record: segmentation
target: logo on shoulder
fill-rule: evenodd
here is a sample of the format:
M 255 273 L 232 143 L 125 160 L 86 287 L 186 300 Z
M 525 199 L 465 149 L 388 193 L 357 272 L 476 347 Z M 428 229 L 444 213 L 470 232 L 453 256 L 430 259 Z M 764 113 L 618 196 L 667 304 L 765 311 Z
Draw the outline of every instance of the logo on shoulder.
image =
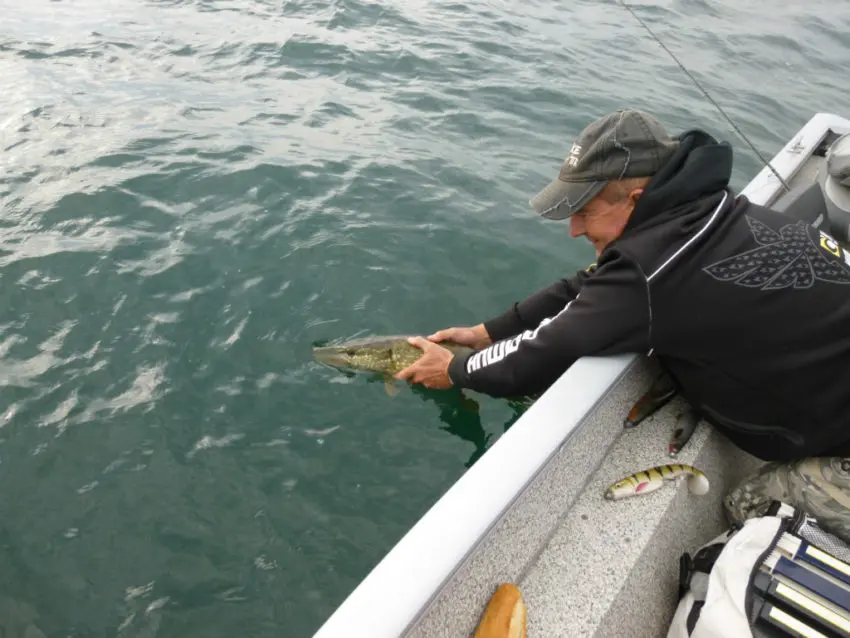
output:
M 765 290 L 788 288 L 805 289 L 812 287 L 816 281 L 841 284 L 850 284 L 850 257 L 830 235 L 818 230 L 816 236 L 812 236 L 813 229 L 803 221 L 782 226 L 778 231 L 755 219 L 745 216 L 757 247 L 707 266 L 702 270 L 718 281 L 734 283 L 741 286 Z
M 849 268 L 850 266 L 850 255 L 845 251 L 843 251 L 835 239 L 823 231 L 819 231 L 820 237 L 820 247 L 822 248 L 834 256 L 842 259 Z

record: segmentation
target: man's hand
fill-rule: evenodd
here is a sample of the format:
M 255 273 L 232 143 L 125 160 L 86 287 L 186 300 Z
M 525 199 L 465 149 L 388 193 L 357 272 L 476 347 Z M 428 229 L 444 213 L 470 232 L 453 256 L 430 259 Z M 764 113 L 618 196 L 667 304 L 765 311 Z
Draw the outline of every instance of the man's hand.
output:
M 410 383 L 420 383 L 428 388 L 437 389 L 448 389 L 453 385 L 448 373 L 448 368 L 453 356 L 450 351 L 436 344 L 421 337 L 413 337 L 407 340 L 412 345 L 416 346 L 423 351 L 423 355 L 413 364 L 404 369 L 395 375 L 396 379 L 402 380 L 406 379 Z
M 465 345 L 476 350 L 480 350 L 492 344 L 492 341 L 483 323 L 472 327 L 454 327 L 438 331 L 427 338 L 432 342 L 453 341 L 461 345 Z

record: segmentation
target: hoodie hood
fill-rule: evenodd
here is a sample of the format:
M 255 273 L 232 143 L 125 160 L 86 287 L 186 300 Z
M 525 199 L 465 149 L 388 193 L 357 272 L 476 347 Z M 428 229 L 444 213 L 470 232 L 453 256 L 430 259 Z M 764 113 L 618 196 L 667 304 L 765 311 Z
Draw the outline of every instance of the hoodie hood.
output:
M 649 222 L 675 214 L 678 207 L 727 188 L 731 177 L 733 154 L 731 145 L 726 142 L 719 142 L 709 134 L 699 129 L 693 129 L 678 135 L 679 147 L 672 157 L 651 179 L 638 201 L 623 232 L 633 230 Z

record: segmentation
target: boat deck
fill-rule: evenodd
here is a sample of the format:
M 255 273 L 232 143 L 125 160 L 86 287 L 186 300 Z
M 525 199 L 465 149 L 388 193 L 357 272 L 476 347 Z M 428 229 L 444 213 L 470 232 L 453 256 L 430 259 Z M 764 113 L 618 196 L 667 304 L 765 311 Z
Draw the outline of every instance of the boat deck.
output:
M 676 459 L 667 456 L 667 443 L 684 404 L 678 396 L 634 429 L 623 430 L 622 422 L 632 404 L 650 386 L 655 370 L 651 361 L 641 357 L 603 400 L 575 439 L 565 446 L 496 526 L 406 636 L 414 637 L 471 636 L 496 585 L 506 580 L 518 584 L 528 608 L 528 636 L 659 636 L 665 633 L 676 602 L 679 555 L 719 534 L 726 526 L 721 503 L 722 494 L 759 462 L 736 448 L 703 422 Z M 707 473 L 712 486 L 705 496 L 690 495 L 685 482 L 669 483 L 654 493 L 614 502 L 602 496 L 608 485 L 638 470 L 670 462 L 690 463 Z

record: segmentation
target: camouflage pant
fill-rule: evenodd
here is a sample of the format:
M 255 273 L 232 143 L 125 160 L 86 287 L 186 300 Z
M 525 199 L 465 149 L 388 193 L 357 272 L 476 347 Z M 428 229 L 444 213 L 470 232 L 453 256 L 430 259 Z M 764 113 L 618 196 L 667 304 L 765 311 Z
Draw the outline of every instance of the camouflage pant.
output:
M 724 497 L 724 506 L 731 523 L 738 522 L 763 514 L 772 500 L 779 500 L 804 511 L 816 519 L 819 527 L 850 543 L 850 457 L 819 457 L 783 463 L 767 463 L 754 474 L 746 478 Z

